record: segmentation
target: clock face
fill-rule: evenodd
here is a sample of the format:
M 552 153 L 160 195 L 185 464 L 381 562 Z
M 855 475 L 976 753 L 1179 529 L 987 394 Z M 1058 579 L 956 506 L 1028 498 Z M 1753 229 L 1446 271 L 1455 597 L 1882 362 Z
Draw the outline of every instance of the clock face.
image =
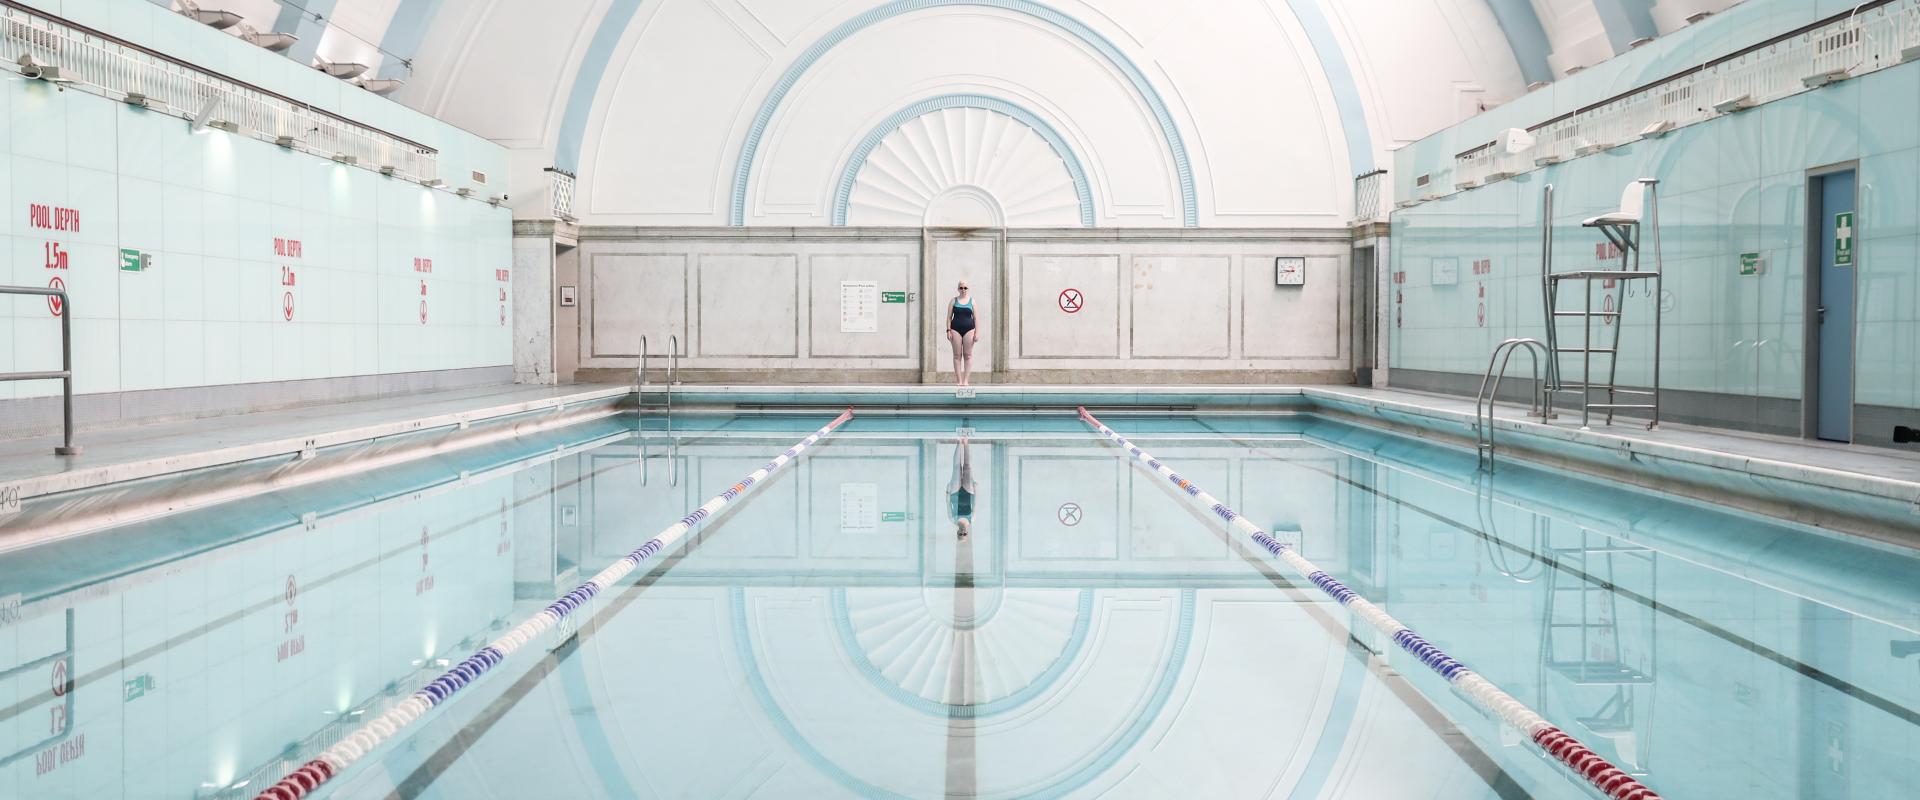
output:
M 1276 285 L 1303 285 L 1305 276 L 1305 259 L 1301 257 L 1278 257 L 1276 261 Z

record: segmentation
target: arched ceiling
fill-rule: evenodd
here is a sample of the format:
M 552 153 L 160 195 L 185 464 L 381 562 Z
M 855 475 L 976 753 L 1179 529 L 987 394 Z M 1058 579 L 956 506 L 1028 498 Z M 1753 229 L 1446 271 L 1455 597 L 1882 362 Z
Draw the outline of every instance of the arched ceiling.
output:
M 845 216 L 845 199 L 835 196 L 875 122 L 900 109 L 941 96 L 973 95 L 1022 109 L 1056 129 L 1061 160 L 1085 167 L 1095 225 L 1312 226 L 1342 223 L 1352 175 L 1384 162 L 1387 151 L 1553 79 L 1738 0 L 1100 0 L 445 0 L 198 0 L 199 7 L 237 11 L 253 31 L 294 33 L 291 59 L 367 64 L 366 76 L 403 81 L 393 98 L 499 142 L 513 151 L 514 196 L 539 196 L 549 165 L 581 173 L 576 210 L 588 223 L 825 225 Z

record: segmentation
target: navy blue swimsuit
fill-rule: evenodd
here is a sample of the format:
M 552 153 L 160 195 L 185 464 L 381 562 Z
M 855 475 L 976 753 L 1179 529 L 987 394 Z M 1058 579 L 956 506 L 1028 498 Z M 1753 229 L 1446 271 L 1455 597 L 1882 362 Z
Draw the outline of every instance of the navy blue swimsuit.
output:
M 962 303 L 956 300 L 953 304 L 951 309 L 950 330 L 963 336 L 975 329 L 975 317 L 973 308 L 970 300 Z

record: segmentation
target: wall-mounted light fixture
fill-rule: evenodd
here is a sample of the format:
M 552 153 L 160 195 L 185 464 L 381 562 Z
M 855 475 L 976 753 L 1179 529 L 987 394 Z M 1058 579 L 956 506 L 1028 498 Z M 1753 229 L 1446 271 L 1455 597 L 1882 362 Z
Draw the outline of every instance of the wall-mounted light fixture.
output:
M 350 166 L 356 165 L 360 162 L 357 156 L 344 153 L 337 153 L 332 156 L 332 160 Z
M 295 147 L 300 142 L 297 138 L 290 135 L 283 135 L 276 137 L 275 143 L 280 147 L 290 149 Z
M 333 77 L 341 79 L 349 79 L 357 77 L 369 69 L 369 65 L 353 62 L 333 62 L 317 58 L 313 61 L 315 67 Z
M 1818 88 L 1847 79 L 1850 75 L 1847 70 L 1842 68 L 1825 71 L 1802 77 L 1801 81 L 1804 86 L 1811 89 Z
M 234 134 L 238 134 L 243 131 L 243 127 L 240 123 L 230 120 L 213 120 L 208 123 L 208 127 L 225 131 Z
M 124 96 L 123 101 L 128 105 L 143 108 L 151 108 L 151 101 L 147 96 L 139 92 L 129 92 Z
M 60 67 L 53 65 L 43 64 L 34 59 L 31 54 L 23 54 L 17 61 L 18 71 L 21 76 L 30 80 L 41 80 L 58 84 L 73 83 L 72 79 L 65 77 Z
M 469 187 L 461 187 L 454 192 L 459 196 L 464 198 L 467 197 L 471 197 L 474 193 L 473 189 Z
M 1721 100 L 1713 105 L 1715 111 L 1722 114 L 1733 114 L 1756 106 L 1751 94 L 1742 94 L 1738 96 Z
M 397 167 L 393 165 L 381 165 L 378 171 L 384 176 L 394 176 L 397 171 Z
M 446 186 L 446 182 L 443 180 L 436 177 L 422 182 L 423 185 L 429 188 L 442 188 Z
M 1640 133 L 1641 138 L 1658 138 L 1673 130 L 1675 127 L 1674 123 L 1668 120 L 1661 120 L 1653 123 L 1644 128 Z
M 208 128 L 214 114 L 221 102 L 218 94 L 205 99 L 201 107 L 196 113 L 191 122 L 191 130 L 197 133 Z
M 242 30 L 240 37 L 245 41 L 273 52 L 284 52 L 292 47 L 298 41 L 298 37 L 291 33 L 279 32 L 263 32 L 255 30 L 246 25 L 241 25 Z
M 362 88 L 377 94 L 385 96 L 403 87 L 404 81 L 399 79 L 363 78 L 354 82 Z

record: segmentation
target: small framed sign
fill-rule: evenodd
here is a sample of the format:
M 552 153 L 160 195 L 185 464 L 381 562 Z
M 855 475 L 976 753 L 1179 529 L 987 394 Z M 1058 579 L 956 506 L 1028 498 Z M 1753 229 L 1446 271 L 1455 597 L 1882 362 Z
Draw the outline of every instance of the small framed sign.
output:
M 577 287 L 570 285 L 563 285 L 559 287 L 559 305 L 562 307 L 573 307 L 577 305 L 576 296 Z
M 1297 286 L 1304 285 L 1306 260 L 1304 257 L 1277 257 L 1275 261 L 1276 275 L 1276 285 L 1283 286 Z
M 1438 257 L 1431 260 L 1431 284 L 1435 286 L 1449 286 L 1458 284 L 1458 259 L 1454 257 Z

